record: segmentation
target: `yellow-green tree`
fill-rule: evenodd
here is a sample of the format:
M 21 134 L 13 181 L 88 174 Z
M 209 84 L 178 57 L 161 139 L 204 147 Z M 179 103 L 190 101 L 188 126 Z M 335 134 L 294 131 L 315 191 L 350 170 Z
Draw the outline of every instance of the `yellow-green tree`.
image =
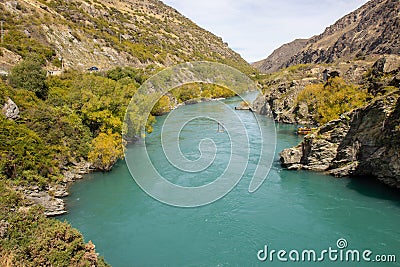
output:
M 122 138 L 119 133 L 111 133 L 110 131 L 107 133 L 100 133 L 97 137 L 92 140 L 92 147 L 90 152 L 88 156 L 89 160 L 93 165 L 94 167 L 104 171 L 109 171 L 117 160 L 123 157 L 123 149 Z
M 191 83 L 189 84 L 185 84 L 179 87 L 172 90 L 171 92 L 176 99 L 180 102 L 184 102 L 191 99 L 199 98 L 201 94 L 201 85 L 197 83 Z
M 151 114 L 155 116 L 159 116 L 169 112 L 171 111 L 171 102 L 169 97 L 165 95 L 163 95 L 152 109 Z
M 365 105 L 369 96 L 367 92 L 354 84 L 349 84 L 339 77 L 330 78 L 326 84 L 313 84 L 306 86 L 304 90 L 297 96 L 297 103 L 305 102 L 307 104 L 309 112 L 313 115 L 314 120 L 319 123 L 323 124 L 335 119 L 338 119 L 340 115 L 351 110 Z

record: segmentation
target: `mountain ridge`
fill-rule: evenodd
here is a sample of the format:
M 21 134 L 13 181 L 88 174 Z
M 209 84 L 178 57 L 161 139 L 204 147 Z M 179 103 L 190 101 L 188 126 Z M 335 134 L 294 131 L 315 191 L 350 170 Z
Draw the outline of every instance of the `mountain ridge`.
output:
M 327 28 L 323 33 L 309 38 L 304 46 L 298 45 L 289 53 L 285 53 L 285 47 L 294 43 L 286 44 L 276 50 L 282 53 L 282 59 L 279 61 L 274 60 L 276 53 L 275 52 L 265 59 L 253 64 L 254 67 L 258 68 L 261 72 L 270 73 L 283 68 L 299 64 L 318 63 L 331 63 L 339 59 L 348 60 L 359 58 L 370 55 L 400 54 L 400 2 L 396 0 L 371 0 L 356 10 L 346 15 Z
M 293 56 L 304 48 L 308 41 L 308 39 L 295 39 L 293 42 L 287 43 L 276 49 L 273 52 L 268 58 L 252 63 L 253 66 L 261 71 L 265 70 L 266 72 L 271 73 L 279 70 L 282 65 Z

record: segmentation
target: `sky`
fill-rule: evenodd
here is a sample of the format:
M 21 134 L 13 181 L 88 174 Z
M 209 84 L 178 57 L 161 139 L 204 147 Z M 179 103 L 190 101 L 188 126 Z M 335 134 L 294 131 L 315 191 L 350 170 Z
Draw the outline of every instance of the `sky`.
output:
M 369 0 L 161 0 L 166 4 L 171 6 L 203 28 L 222 38 L 232 49 L 241 54 L 243 58 L 249 62 L 254 62 L 265 58 L 282 45 L 298 38 L 308 38 L 321 33 L 329 26 L 342 17 L 366 3 Z

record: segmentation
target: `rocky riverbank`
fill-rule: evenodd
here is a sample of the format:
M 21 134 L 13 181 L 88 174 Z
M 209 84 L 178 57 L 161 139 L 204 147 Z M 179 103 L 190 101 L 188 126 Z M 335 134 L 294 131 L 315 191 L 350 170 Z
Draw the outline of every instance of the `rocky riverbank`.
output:
M 342 115 L 339 120 L 332 121 L 319 128 L 316 132 L 306 136 L 303 142 L 296 147 L 283 150 L 280 154 L 282 165 L 289 169 L 302 169 L 326 172 L 337 177 L 348 176 L 373 176 L 384 183 L 400 189 L 400 92 L 396 91 L 377 99 L 364 108 L 357 109 L 350 113 Z
M 62 215 L 67 213 L 65 203 L 63 198 L 69 195 L 68 190 L 68 186 L 73 182 L 77 180 L 82 179 L 84 175 L 94 171 L 90 163 L 83 160 L 78 163 L 74 163 L 73 166 L 64 169 L 62 172 L 64 178 L 62 183 L 54 185 L 50 185 L 44 190 L 38 186 L 32 186 L 24 187 L 20 186 L 15 188 L 15 189 L 23 194 L 27 200 L 29 200 L 33 204 L 37 204 L 43 206 L 45 210 L 44 213 L 45 215 L 50 217 Z
M 365 106 L 341 115 L 339 119 L 331 121 L 323 125 L 314 132 L 306 136 L 298 146 L 283 150 L 280 154 L 280 159 L 283 166 L 289 169 L 301 169 L 325 172 L 337 177 L 348 176 L 368 176 L 375 177 L 384 183 L 394 187 L 400 188 L 400 67 L 400 56 L 390 55 L 378 59 L 372 67 L 362 75 L 362 79 L 359 83 L 366 88 L 373 99 Z M 254 105 L 260 113 L 268 115 L 279 121 L 290 123 L 307 123 L 307 121 L 299 121 L 301 108 L 294 109 L 295 104 L 294 97 L 302 90 L 299 81 L 297 87 L 294 82 L 292 86 L 280 90 L 281 94 L 274 94 L 278 89 L 274 87 L 265 95 L 256 100 Z M 279 114 L 278 110 L 283 110 Z
M 38 204 L 44 207 L 46 216 L 56 216 L 64 214 L 67 212 L 63 198 L 68 196 L 68 187 L 70 183 L 83 178 L 83 175 L 87 174 L 95 170 L 90 163 L 82 159 L 80 162 L 74 162 L 70 167 L 64 167 L 61 171 L 64 180 L 61 183 L 53 185 L 49 185 L 44 189 L 36 185 L 34 186 L 18 186 L 14 189 L 22 193 L 23 196 L 33 204 Z M 8 98 L 1 111 L 6 118 L 10 120 L 14 120 L 20 118 L 20 112 L 18 106 L 14 103 L 12 99 Z

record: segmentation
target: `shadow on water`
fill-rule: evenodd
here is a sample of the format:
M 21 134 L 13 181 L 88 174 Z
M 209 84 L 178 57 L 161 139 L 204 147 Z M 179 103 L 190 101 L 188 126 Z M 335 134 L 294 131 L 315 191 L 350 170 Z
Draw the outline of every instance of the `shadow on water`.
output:
M 347 188 L 365 196 L 378 199 L 388 200 L 393 202 L 400 207 L 400 190 L 390 187 L 377 180 L 378 179 L 371 177 L 355 177 L 348 180 L 351 181 L 347 184 Z

